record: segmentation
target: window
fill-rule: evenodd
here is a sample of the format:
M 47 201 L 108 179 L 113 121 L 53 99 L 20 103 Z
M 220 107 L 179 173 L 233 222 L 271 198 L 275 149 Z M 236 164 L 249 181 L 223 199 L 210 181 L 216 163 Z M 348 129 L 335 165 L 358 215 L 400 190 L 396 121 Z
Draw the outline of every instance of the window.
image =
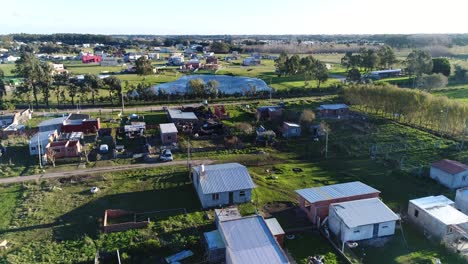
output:
M 212 196 L 212 200 L 219 200 L 219 193 L 213 193 Z
M 383 226 L 380 228 L 384 229 L 389 227 L 388 226 Z
M 353 233 L 360 233 L 360 230 L 354 230 Z
M 53 149 L 53 151 L 57 152 L 55 153 L 60 153 L 62 151 L 59 149 Z
M 417 210 L 414 211 L 414 216 L 417 217 L 418 217 L 419 213 L 419 211 Z
M 447 234 L 452 234 L 453 232 L 453 228 L 451 227 L 449 227 L 447 231 Z
M 240 197 L 244 197 L 245 195 L 245 191 L 240 191 L 239 194 Z
M 36 149 L 36 147 L 31 147 L 31 151 L 35 151 Z
M 168 141 L 169 140 L 172 140 L 172 136 L 167 136 Z

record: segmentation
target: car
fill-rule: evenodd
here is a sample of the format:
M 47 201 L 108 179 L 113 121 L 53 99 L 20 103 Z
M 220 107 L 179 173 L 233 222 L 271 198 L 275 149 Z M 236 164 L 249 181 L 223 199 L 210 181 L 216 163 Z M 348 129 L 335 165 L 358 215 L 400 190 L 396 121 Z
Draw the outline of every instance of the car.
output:
M 173 161 L 173 156 L 171 150 L 167 149 L 166 149 L 162 151 L 159 157 L 160 160 L 165 162 L 169 161 Z

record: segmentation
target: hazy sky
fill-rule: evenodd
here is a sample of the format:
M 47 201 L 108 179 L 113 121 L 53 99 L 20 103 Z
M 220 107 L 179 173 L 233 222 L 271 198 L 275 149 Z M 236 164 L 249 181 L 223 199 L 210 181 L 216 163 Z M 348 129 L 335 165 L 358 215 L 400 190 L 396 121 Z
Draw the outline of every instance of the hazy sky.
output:
M 467 17 L 468 7 L 468 0 L 304 0 L 236 0 L 232 1 L 214 0 L 134 0 L 130 1 L 112 0 L 8 0 L 1 3 L 0 34 L 11 33 L 91 33 L 114 34 L 268 34 L 337 34 L 396 33 L 468 33 Z

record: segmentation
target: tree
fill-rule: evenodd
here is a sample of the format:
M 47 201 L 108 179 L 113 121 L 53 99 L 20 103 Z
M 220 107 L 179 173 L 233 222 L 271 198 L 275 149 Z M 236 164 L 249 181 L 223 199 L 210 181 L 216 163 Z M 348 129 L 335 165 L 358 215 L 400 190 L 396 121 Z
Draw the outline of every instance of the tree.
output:
M 121 80 L 114 76 L 107 77 L 109 78 L 104 79 L 104 85 L 105 83 L 108 87 L 109 91 L 109 97 L 111 101 L 112 106 L 113 104 L 113 93 L 116 91 L 120 99 L 121 97 L 122 99 L 122 84 Z
M 200 97 L 205 95 L 205 83 L 202 79 L 198 78 L 200 79 L 192 79 L 187 83 L 188 89 L 188 93 L 196 97 Z
M 352 52 L 349 51 L 345 53 L 344 57 L 341 58 L 341 66 L 346 67 L 347 72 L 348 71 L 350 67 L 354 66 L 352 64 L 353 55 Z
M 286 64 L 288 59 L 288 55 L 283 51 L 275 61 L 276 73 L 278 74 L 278 78 L 279 77 L 286 75 L 287 75 L 287 68 Z
M 299 119 L 303 126 L 307 128 L 312 124 L 316 117 L 314 112 L 311 110 L 305 109 L 301 114 Z
M 49 147 L 50 148 L 47 148 L 46 154 L 47 160 L 49 160 L 52 164 L 54 168 L 55 166 L 56 156 L 57 154 L 55 150 Z
M 456 65 L 455 68 L 455 72 L 454 76 L 455 80 L 460 81 L 468 81 L 468 77 L 467 72 L 468 74 L 468 69 L 465 68 L 459 65 Z
M 286 67 L 288 75 L 293 75 L 297 74 L 300 70 L 300 58 L 297 54 L 292 56 L 286 61 Z
M 6 89 L 5 84 L 3 80 L 4 79 L 0 79 L 0 105 L 3 105 L 3 97 L 6 96 Z
M 305 86 L 306 88 L 308 84 L 310 79 L 314 78 L 316 70 L 317 64 L 317 60 L 311 56 L 306 56 L 308 57 L 303 57 L 300 61 L 300 72 L 304 74 L 304 78 Z
M 442 88 L 447 86 L 448 84 L 448 78 L 444 75 L 442 73 L 439 73 L 435 74 L 424 74 L 417 78 L 417 87 L 425 90 L 429 91 L 434 88 Z
M 52 73 L 53 69 L 51 65 L 51 64 L 46 63 L 42 63 L 40 69 L 39 67 L 40 73 L 40 79 L 38 84 L 41 90 L 41 92 L 43 96 L 44 101 L 47 107 L 49 106 L 50 92 L 50 87 L 52 86 L 53 82 L 53 78 Z
M 382 47 L 377 53 L 379 60 L 378 59 L 380 68 L 388 69 L 392 67 L 397 61 L 396 55 L 391 47 L 387 45 L 386 45 Z
M 89 92 L 91 93 L 92 97 L 92 104 L 95 105 L 95 95 L 99 90 L 99 86 L 100 88 L 103 84 L 103 83 L 101 79 L 95 75 L 87 74 L 85 74 L 82 83 L 81 88 L 81 92 L 84 96 L 85 95 Z
M 75 105 L 74 99 L 77 95 L 79 91 L 79 86 L 76 79 L 72 79 L 67 87 L 69 98 L 70 96 L 72 105 Z
M 317 60 L 315 63 L 314 79 L 317 81 L 317 88 L 320 88 L 321 83 L 325 82 L 327 81 L 329 77 L 328 73 L 328 69 L 327 69 L 325 64 Z
M 219 93 L 219 89 L 220 83 L 216 80 L 210 80 L 206 85 L 206 86 L 208 90 L 208 94 L 214 98 L 217 98 Z
M 366 72 L 370 71 L 376 67 L 378 65 L 379 61 L 379 57 L 376 52 L 372 49 L 361 48 L 360 51 L 361 59 L 362 57 L 361 66 L 364 67 L 364 68 Z
M 328 157 L 328 145 L 329 133 L 331 132 L 331 128 L 330 127 L 325 121 L 321 121 L 320 126 L 320 130 L 324 133 L 325 133 L 326 138 L 325 155 L 326 160 Z
M 61 86 L 63 86 L 67 87 L 70 83 L 70 74 L 66 73 L 61 74 L 57 74 L 53 76 L 53 80 L 55 85 L 55 93 L 57 101 L 57 104 L 60 105 L 60 101 L 61 96 L 63 99 L 64 95 L 64 91 L 61 88 Z
M 359 70 L 355 68 L 352 68 L 352 69 L 348 71 L 347 76 L 347 80 L 353 82 L 359 82 L 361 79 L 361 74 Z
M 0 69 L 0 79 L 3 79 L 5 76 L 3 69 Z
M 224 53 L 224 54 L 229 52 L 230 51 L 230 47 L 227 43 L 219 41 L 216 41 L 212 43 L 209 48 L 210 50 L 211 51 L 217 53 Z
M 451 71 L 451 65 L 448 59 L 446 58 L 434 58 L 433 60 L 432 58 L 433 66 L 432 73 L 440 73 L 446 76 L 447 77 L 450 75 Z
M 136 71 L 137 74 L 140 75 L 149 75 L 153 74 L 154 67 L 152 66 L 151 61 L 145 56 L 141 56 L 143 57 L 138 58 L 135 63 Z
M 408 73 L 412 75 L 416 75 L 418 77 L 425 73 L 426 74 L 428 74 L 432 72 L 433 67 L 433 63 L 431 55 L 426 51 L 418 50 L 413 50 L 407 57 L 406 61 L 405 61 L 407 68 Z

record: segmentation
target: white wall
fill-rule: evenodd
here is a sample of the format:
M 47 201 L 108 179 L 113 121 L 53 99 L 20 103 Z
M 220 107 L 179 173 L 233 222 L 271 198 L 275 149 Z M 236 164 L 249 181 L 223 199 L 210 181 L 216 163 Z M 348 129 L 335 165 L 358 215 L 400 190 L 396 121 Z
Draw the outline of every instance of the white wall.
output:
M 458 190 L 456 194 L 455 203 L 455 208 L 456 208 L 465 214 L 468 214 L 468 191 L 466 190 Z
M 408 213 L 409 219 L 419 227 L 429 233 L 433 236 L 440 240 L 446 235 L 447 231 L 447 226 L 433 217 L 429 214 L 417 206 L 410 202 L 408 206 Z M 419 212 L 417 218 L 415 215 L 415 209 Z
M 468 171 L 465 171 L 461 173 L 453 175 L 434 167 L 431 167 L 430 172 L 430 177 L 436 180 L 446 187 L 453 189 L 455 188 L 468 187 Z M 463 180 L 463 176 L 467 176 L 465 180 Z

